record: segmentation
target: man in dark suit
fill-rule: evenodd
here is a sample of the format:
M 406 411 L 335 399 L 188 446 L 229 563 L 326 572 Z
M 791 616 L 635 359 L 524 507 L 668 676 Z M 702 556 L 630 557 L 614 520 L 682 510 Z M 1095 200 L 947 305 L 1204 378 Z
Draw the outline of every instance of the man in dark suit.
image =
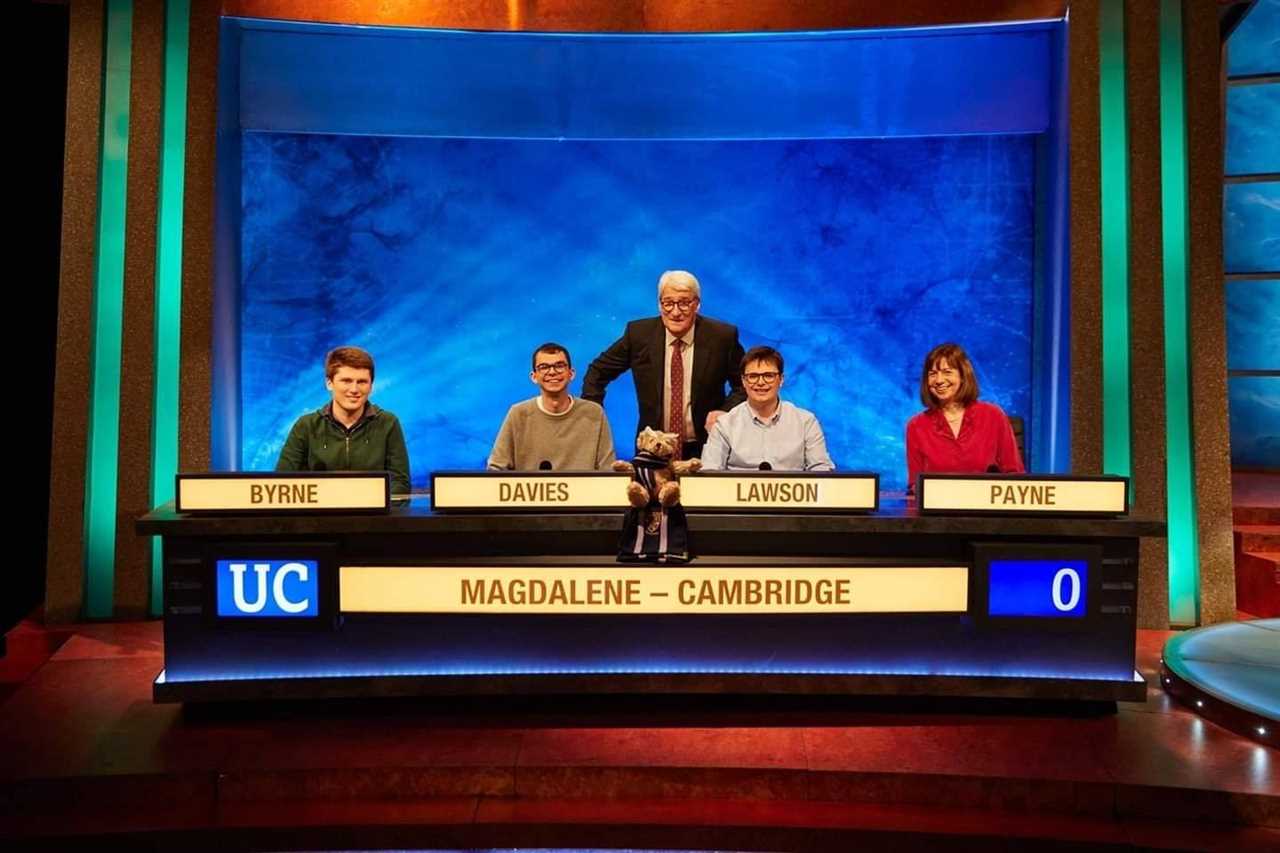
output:
M 630 368 L 633 374 L 640 418 L 637 433 L 646 426 L 681 435 L 683 459 L 699 456 L 712 426 L 721 414 L 746 399 L 740 376 L 743 353 L 736 326 L 699 315 L 700 287 L 698 280 L 686 271 L 667 271 L 658 279 L 659 317 L 630 321 L 621 337 L 590 363 L 582 388 L 582 398 L 603 405 L 607 384 Z

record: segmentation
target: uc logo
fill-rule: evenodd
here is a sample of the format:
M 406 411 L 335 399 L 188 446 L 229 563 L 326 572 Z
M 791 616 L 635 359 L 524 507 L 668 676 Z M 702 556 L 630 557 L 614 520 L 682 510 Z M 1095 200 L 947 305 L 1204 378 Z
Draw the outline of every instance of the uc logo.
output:
M 318 561 L 298 560 L 218 560 L 216 565 L 217 609 L 218 616 L 239 617 L 312 617 L 318 615 Z

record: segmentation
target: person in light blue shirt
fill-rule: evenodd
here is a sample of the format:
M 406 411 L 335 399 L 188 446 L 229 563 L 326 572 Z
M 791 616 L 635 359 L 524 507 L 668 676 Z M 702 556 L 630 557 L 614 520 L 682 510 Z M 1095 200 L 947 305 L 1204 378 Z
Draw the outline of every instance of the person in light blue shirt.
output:
M 813 414 L 779 398 L 780 389 L 784 381 L 784 361 L 782 355 L 772 347 L 758 346 L 747 351 L 741 362 L 741 374 L 748 399 L 720 417 L 709 434 L 701 459 L 703 470 L 746 470 L 825 471 L 834 469 L 820 424 Z

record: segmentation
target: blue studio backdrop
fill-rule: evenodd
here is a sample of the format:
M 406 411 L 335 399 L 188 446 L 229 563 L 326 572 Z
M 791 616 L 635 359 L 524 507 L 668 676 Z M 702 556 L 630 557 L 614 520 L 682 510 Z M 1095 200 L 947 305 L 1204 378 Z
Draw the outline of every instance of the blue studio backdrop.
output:
M 1040 471 L 1068 471 L 1064 22 L 829 33 L 661 36 L 473 33 L 225 20 L 221 44 L 215 330 L 214 463 L 220 469 L 271 469 L 293 419 L 324 402 L 322 355 L 338 343 L 364 346 L 378 360 L 374 400 L 400 415 L 409 444 L 415 489 L 425 486 L 431 470 L 481 467 L 507 407 L 537 391 L 528 378 L 531 350 L 548 339 L 570 348 L 579 386 L 589 361 L 617 337 L 628 319 L 655 315 L 657 278 L 665 269 L 689 269 L 703 282 L 702 313 L 737 324 L 744 346 L 768 343 L 787 357 L 785 398 L 818 414 L 838 468 L 880 471 L 884 488 L 905 487 L 903 428 L 917 410 L 921 357 L 936 342 L 958 340 L 975 360 L 985 398 L 1026 419 L 1031 466 Z M 606 404 L 620 456 L 629 456 L 637 412 L 629 375 L 611 385 Z

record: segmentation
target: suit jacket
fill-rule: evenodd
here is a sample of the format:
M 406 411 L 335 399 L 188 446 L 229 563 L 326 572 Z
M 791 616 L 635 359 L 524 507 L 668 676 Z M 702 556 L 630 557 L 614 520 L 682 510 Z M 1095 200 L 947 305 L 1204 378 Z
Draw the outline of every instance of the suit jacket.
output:
M 640 420 L 637 433 L 647 426 L 664 431 L 663 404 L 666 330 L 659 317 L 630 321 L 623 334 L 591 363 L 583 382 L 581 397 L 603 405 L 607 384 L 629 369 L 633 372 Z M 736 326 L 699 315 L 695 318 L 694 347 L 691 387 L 692 415 L 698 442 L 706 442 L 705 419 L 711 410 L 727 410 L 747 399 L 740 378 L 740 363 L 744 354 Z M 726 382 L 730 388 L 726 396 Z

